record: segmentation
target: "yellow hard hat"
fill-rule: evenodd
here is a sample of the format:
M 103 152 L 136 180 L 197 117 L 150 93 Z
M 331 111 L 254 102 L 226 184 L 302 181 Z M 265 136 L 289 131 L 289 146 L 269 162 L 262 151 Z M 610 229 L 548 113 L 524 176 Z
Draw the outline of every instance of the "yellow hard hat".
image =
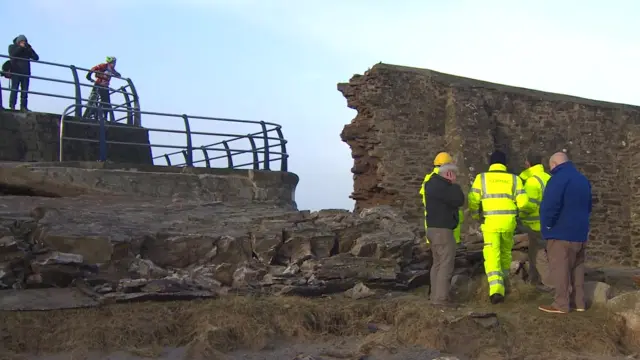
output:
M 448 163 L 452 163 L 454 161 L 453 160 L 450 154 L 446 152 L 439 152 L 434 159 L 434 165 L 436 166 L 440 166 Z

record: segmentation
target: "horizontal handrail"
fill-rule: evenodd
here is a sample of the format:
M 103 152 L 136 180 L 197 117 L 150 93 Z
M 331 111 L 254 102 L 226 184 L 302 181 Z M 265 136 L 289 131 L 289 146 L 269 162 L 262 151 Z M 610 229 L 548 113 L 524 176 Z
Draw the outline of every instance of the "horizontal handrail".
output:
M 59 160 L 64 161 L 64 141 L 73 141 L 99 144 L 100 150 L 99 161 L 108 161 L 107 145 L 131 146 L 136 147 L 149 147 L 153 153 L 158 149 L 175 149 L 175 151 L 151 155 L 151 162 L 163 162 L 168 166 L 191 167 L 197 166 L 216 167 L 211 165 L 215 160 L 226 159 L 226 168 L 238 168 L 251 165 L 253 169 L 271 170 L 271 162 L 280 161 L 280 171 L 288 171 L 288 155 L 286 151 L 286 141 L 283 136 L 281 126 L 271 122 L 234 119 L 209 117 L 135 110 L 130 108 L 111 108 L 112 112 L 132 112 L 146 115 L 144 119 L 152 120 L 154 116 L 180 118 L 184 129 L 170 129 L 157 126 L 144 128 L 133 126 L 129 128 L 133 131 L 144 131 L 148 133 L 149 142 L 143 142 L 112 140 L 107 139 L 107 130 L 111 128 L 121 128 L 123 124 L 114 124 L 106 121 L 104 116 L 100 116 L 98 121 L 91 122 L 72 118 L 68 120 L 68 114 L 77 112 L 75 104 L 67 106 L 60 117 L 59 147 Z M 261 130 L 240 134 L 225 132 L 193 131 L 192 126 L 193 120 L 204 120 L 209 126 L 213 123 L 230 123 L 254 125 Z M 99 127 L 99 139 L 82 138 L 66 136 L 64 132 L 65 124 L 84 124 L 91 127 Z M 180 134 L 185 136 L 183 144 L 173 144 L 155 143 L 151 141 L 151 134 Z M 222 141 L 213 142 L 209 140 L 202 145 L 194 145 L 194 136 L 199 136 L 207 139 L 223 137 Z M 248 154 L 252 155 L 250 162 L 237 157 Z M 184 161 L 179 163 L 171 160 L 176 154 Z M 99 106 L 80 105 L 81 108 L 88 108 L 99 109 Z M 244 147 L 238 142 L 243 139 L 248 142 L 248 146 Z M 201 159 L 195 159 L 193 155 L 200 155 Z M 259 146 L 255 141 L 262 141 Z M 230 143 L 236 144 L 231 148 Z
M 23 89 L 13 90 L 9 87 L 4 87 L 0 86 L 0 90 L 13 91 L 17 93 L 25 93 L 35 95 L 55 98 L 73 100 L 75 107 L 75 117 L 82 117 L 81 109 L 80 105 L 90 100 L 82 97 L 82 89 L 87 87 L 92 88 L 93 84 L 80 82 L 79 72 L 91 72 L 89 68 L 78 67 L 71 65 L 66 65 L 52 62 L 15 57 L 0 54 L 0 60 L 5 59 L 27 61 L 33 64 L 41 65 L 49 67 L 53 67 L 69 69 L 71 73 L 71 79 L 63 79 L 36 75 L 38 71 L 29 75 L 11 72 L 4 72 L 13 78 L 18 77 L 28 77 L 29 79 L 38 80 L 47 83 L 73 85 L 74 89 L 73 93 L 67 93 L 36 91 L 29 90 L 25 92 Z M 140 109 L 139 98 L 135 86 L 130 78 L 115 76 L 110 74 L 111 80 L 115 79 L 124 83 L 124 85 L 115 87 L 110 89 L 110 95 L 117 94 L 123 96 L 123 103 L 120 104 L 118 100 L 110 102 L 112 106 L 125 107 L 128 111 L 128 115 L 122 119 L 127 119 L 127 123 L 137 126 L 141 126 L 141 114 L 135 111 Z M 112 121 L 116 121 L 112 115 Z M 94 73 L 99 74 L 102 72 L 95 72 Z

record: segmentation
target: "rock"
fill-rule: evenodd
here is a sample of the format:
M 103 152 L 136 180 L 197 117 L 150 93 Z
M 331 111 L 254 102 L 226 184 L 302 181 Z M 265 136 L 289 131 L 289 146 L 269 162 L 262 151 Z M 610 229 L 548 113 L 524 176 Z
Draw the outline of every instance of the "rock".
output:
M 518 234 L 514 235 L 514 244 L 512 249 L 514 250 L 518 250 L 527 249 L 529 246 L 529 239 L 528 234 L 524 233 L 520 234 Z
M 625 319 L 627 330 L 636 337 L 640 335 L 640 290 L 619 295 L 607 301 L 606 306 L 609 310 L 618 314 Z
M 217 243 L 221 238 L 217 236 L 182 234 L 159 233 L 154 235 L 146 235 L 140 249 L 140 254 L 142 258 L 149 260 L 161 267 L 184 268 L 193 265 L 198 265 L 210 262 L 218 253 Z
M 232 288 L 245 288 L 249 286 L 258 286 L 260 281 L 267 273 L 265 269 L 261 269 L 253 267 L 249 264 L 238 267 L 233 274 Z
M 451 283 L 451 296 L 455 299 L 467 299 L 475 294 L 479 285 L 479 281 L 477 279 L 473 279 L 469 276 L 464 274 L 457 274 L 452 276 Z
M 199 287 L 204 290 L 217 291 L 221 288 L 222 282 L 216 279 L 217 269 L 222 266 L 230 264 L 223 264 L 216 266 L 200 266 L 192 270 L 190 274 L 190 278 L 193 283 Z M 223 276 L 220 277 L 227 280 L 227 286 L 231 286 L 232 282 L 232 273 L 228 279 Z
M 19 248 L 18 241 L 12 236 L 5 236 L 1 238 L 0 239 L 0 255 L 15 253 L 15 252 L 20 251 L 20 246 Z
M 83 255 L 65 253 L 57 252 L 51 252 L 39 257 L 34 261 L 33 265 L 44 266 L 53 264 L 68 265 L 82 265 L 84 260 Z
M 168 275 L 168 271 L 160 267 L 155 264 L 150 260 L 146 259 L 135 258 L 131 263 L 129 267 L 129 272 L 137 276 L 145 278 L 160 278 L 164 277 Z
M 386 259 L 367 258 L 359 257 L 354 257 L 349 254 L 341 254 L 336 256 L 317 260 L 313 269 L 314 275 L 321 280 L 348 280 L 355 282 L 360 281 L 369 286 L 382 285 L 386 283 L 395 283 L 396 278 L 399 268 L 394 260 Z
M 37 283 L 55 287 L 66 287 L 72 284 L 73 280 L 83 278 L 98 271 L 97 267 L 85 263 L 82 255 L 57 252 L 53 252 L 35 256 L 37 257 L 31 262 L 30 271 L 26 269 L 25 278 L 26 281 L 31 274 L 36 274 L 31 279 L 31 284 Z M 35 283 L 33 278 L 37 279 Z
M 292 225 L 291 223 L 285 220 L 280 219 L 278 220 L 265 220 L 261 222 L 258 228 L 251 232 L 251 245 L 253 252 L 261 262 L 268 264 L 272 263 L 279 249 L 284 242 L 284 230 Z
M 323 358 L 317 356 L 304 354 L 298 354 L 291 360 L 323 360 Z
M 473 319 L 475 323 L 485 328 L 490 328 L 498 326 L 499 322 L 496 313 L 477 313 L 473 312 L 469 314 L 469 317 Z
M 91 263 L 104 263 L 110 260 L 113 253 L 113 245 L 110 238 L 107 236 L 108 232 L 104 232 L 105 236 L 79 235 L 73 232 L 69 232 L 69 230 L 61 224 L 55 224 L 48 225 L 42 219 L 39 225 L 43 230 L 36 239 L 52 250 L 81 255 L 87 261 Z M 83 231 L 80 229 L 75 229 L 75 231 Z M 90 229 L 88 233 L 93 232 Z
M 610 285 L 602 282 L 585 282 L 584 286 L 585 294 L 585 301 L 588 307 L 595 304 L 603 305 L 607 303 L 609 299 L 613 296 L 613 290 Z
M 528 260 L 528 253 L 524 251 L 515 250 L 513 251 L 512 252 L 512 261 L 516 261 L 522 263 L 527 262 Z
M 350 289 L 345 292 L 345 296 L 349 297 L 355 300 L 373 296 L 375 295 L 375 292 L 370 289 L 362 283 L 357 283 L 354 287 Z

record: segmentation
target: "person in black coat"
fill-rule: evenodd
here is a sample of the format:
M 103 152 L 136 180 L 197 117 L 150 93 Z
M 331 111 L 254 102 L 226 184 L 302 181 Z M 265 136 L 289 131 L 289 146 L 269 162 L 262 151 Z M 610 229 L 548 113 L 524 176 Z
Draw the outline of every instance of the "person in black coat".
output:
M 427 200 L 426 207 L 427 237 L 431 245 L 433 260 L 430 274 L 431 286 L 430 300 L 433 305 L 449 307 L 453 306 L 449 299 L 450 282 L 453 274 L 456 251 L 456 241 L 453 232 L 459 222 L 459 208 L 464 205 L 465 197 L 460 187 L 456 182 L 457 166 L 451 163 L 440 167 L 438 174 L 434 174 L 424 185 Z
M 31 72 L 31 60 L 39 61 L 39 56 L 28 42 L 27 38 L 23 35 L 19 35 L 14 39 L 12 44 L 8 48 L 8 53 L 11 58 L 10 62 L 11 66 L 11 90 L 9 102 L 10 109 L 15 110 L 19 88 L 21 90 L 20 103 L 20 107 L 21 111 L 28 111 L 27 103 L 28 99 L 29 79 Z

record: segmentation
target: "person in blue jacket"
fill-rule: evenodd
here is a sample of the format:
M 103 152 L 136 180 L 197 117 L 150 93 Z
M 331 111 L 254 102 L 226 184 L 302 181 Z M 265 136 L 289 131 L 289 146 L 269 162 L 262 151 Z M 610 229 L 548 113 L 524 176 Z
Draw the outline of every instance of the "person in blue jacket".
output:
M 592 210 L 592 193 L 590 181 L 577 169 L 564 152 L 558 152 L 551 157 L 549 161 L 551 177 L 546 186 L 540 208 L 540 220 L 542 237 L 547 241 L 547 251 L 549 262 L 549 276 L 555 290 L 554 302 L 549 306 L 543 305 L 538 307 L 541 311 L 560 314 L 567 313 L 573 308 L 577 311 L 585 311 L 586 307 L 584 296 L 584 276 L 585 250 L 590 228 L 590 217 Z

